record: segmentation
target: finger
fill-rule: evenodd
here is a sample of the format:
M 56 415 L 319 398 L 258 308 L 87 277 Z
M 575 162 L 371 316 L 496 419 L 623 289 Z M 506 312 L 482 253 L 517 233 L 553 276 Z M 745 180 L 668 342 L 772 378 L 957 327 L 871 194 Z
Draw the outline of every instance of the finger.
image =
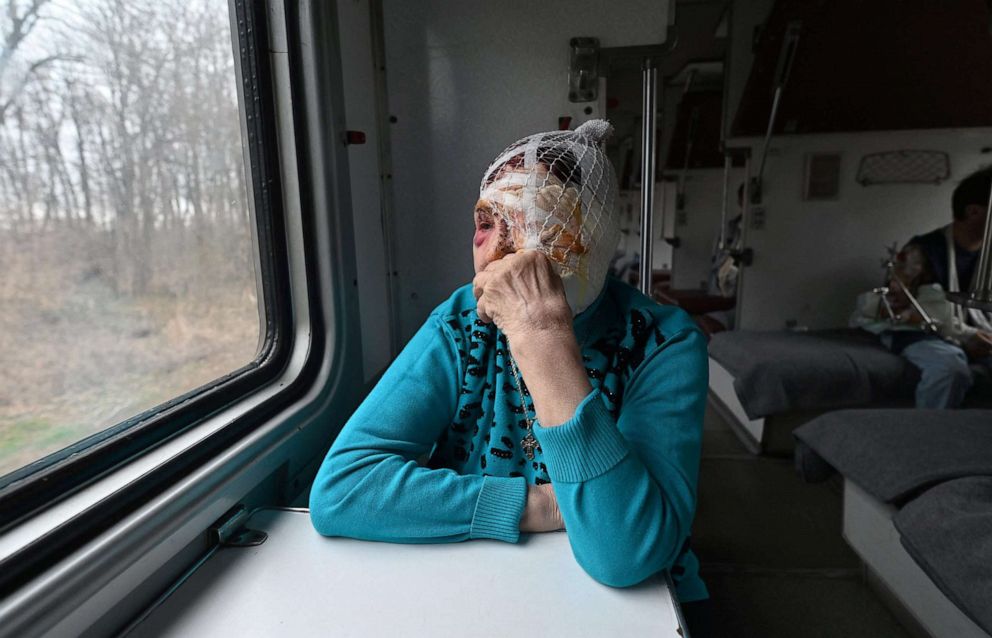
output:
M 563 286 L 559 272 L 550 258 L 545 253 L 538 251 L 532 251 L 532 255 L 529 256 L 528 261 L 529 271 L 535 283 L 540 289 L 548 291 L 559 291 Z
M 522 252 L 521 259 L 522 263 L 538 272 L 545 271 L 554 271 L 554 267 L 552 262 L 546 253 L 540 250 L 534 249 L 529 249 Z
M 553 288 L 561 287 L 562 283 L 560 272 L 553 261 L 545 255 L 542 254 L 542 259 L 539 265 L 539 268 L 545 281 L 550 284 Z
M 525 248 L 517 251 L 514 255 L 520 267 L 529 267 L 538 263 L 544 257 L 544 253 L 537 249 L 533 248 Z
M 492 323 L 493 320 L 488 311 L 485 301 L 484 297 L 480 297 L 477 302 L 477 314 L 480 320 L 485 323 Z
M 555 531 L 563 529 L 565 527 L 562 515 L 551 483 L 546 484 L 547 489 L 548 521 L 550 530 Z
M 532 248 L 521 251 L 521 257 L 535 264 L 547 259 L 545 253 L 535 248 Z
M 483 271 L 491 274 L 504 271 L 513 267 L 515 262 L 515 253 L 511 253 L 499 259 L 490 262 Z
M 484 270 L 476 275 L 473 279 L 473 295 L 478 300 L 483 295 L 486 284 L 492 273 L 489 273 Z

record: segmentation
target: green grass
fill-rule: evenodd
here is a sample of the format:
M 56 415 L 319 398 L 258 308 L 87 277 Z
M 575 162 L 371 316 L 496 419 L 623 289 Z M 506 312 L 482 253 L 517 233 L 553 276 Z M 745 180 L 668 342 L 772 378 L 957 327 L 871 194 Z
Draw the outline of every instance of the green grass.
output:
M 77 394 L 63 395 L 58 402 L 39 403 L 34 414 L 5 414 L 0 409 L 0 476 L 57 451 L 188 391 L 244 364 L 245 355 L 237 356 L 221 350 L 220 359 L 206 355 L 159 370 L 149 370 L 144 373 L 115 376 L 109 370 L 103 387 L 91 388 Z
M 79 439 L 79 428 L 70 424 L 60 424 L 38 418 L 30 417 L 5 423 L 0 422 L 0 475 L 10 472 L 47 454 L 65 447 Z
M 102 233 L 56 228 L 11 241 L 0 231 L 0 362 L 0 476 L 35 461 L 207 383 L 251 361 L 258 341 L 258 309 L 252 270 L 239 267 L 230 251 L 212 250 L 204 255 L 182 230 L 162 230 L 156 238 L 156 252 L 146 256 L 155 275 L 144 294 L 128 292 L 126 270 L 116 273 L 117 263 L 102 249 Z

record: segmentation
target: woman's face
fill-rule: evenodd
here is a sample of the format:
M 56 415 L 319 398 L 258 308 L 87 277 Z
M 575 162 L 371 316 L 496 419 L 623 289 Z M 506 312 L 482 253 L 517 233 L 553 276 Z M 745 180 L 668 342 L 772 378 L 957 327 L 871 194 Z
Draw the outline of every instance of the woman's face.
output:
M 502 217 L 494 214 L 491 207 L 486 200 L 480 199 L 476 206 L 474 214 L 475 224 L 475 233 L 473 239 L 473 255 L 475 272 L 478 273 L 483 271 L 489 263 L 515 251 L 510 236 L 508 226 Z
M 474 211 L 475 231 L 473 239 L 473 253 L 475 272 L 481 272 L 491 262 L 519 250 L 536 249 L 544 253 L 553 261 L 564 267 L 575 269 L 570 261 L 585 253 L 586 249 L 579 240 L 582 216 L 577 193 L 574 188 L 567 188 L 547 173 L 546 167 L 537 166 L 537 177 L 542 186 L 535 189 L 529 212 L 523 206 L 525 185 L 529 173 L 521 170 L 506 170 L 481 194 Z

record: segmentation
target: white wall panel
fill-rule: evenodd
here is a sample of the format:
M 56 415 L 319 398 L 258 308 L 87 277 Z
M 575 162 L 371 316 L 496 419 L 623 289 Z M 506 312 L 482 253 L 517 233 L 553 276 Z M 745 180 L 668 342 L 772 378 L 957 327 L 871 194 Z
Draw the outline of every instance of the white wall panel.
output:
M 567 99 L 568 39 L 578 36 L 597 36 L 604 47 L 663 43 L 666 31 L 668 3 L 656 0 L 577 0 L 567 3 L 533 2 L 522 0 L 491 2 L 384 0 L 385 35 L 390 113 L 398 119 L 391 129 L 394 211 L 402 337 L 408 338 L 436 305 L 473 276 L 471 255 L 472 213 L 482 172 L 503 147 L 528 134 L 557 128 L 558 116 L 571 115 L 578 121 L 600 115 L 600 105 L 592 103 L 593 114 L 583 114 L 584 104 L 570 104 Z
M 357 281 L 361 323 L 364 379 L 368 381 L 385 367 L 391 360 L 389 332 L 390 311 L 389 306 L 386 247 L 383 229 L 382 205 L 373 52 L 371 33 L 369 0 L 338 0 L 337 5 L 343 84 L 347 88 L 344 97 L 346 127 L 366 133 L 366 144 L 348 146 L 349 171 L 357 268 Z

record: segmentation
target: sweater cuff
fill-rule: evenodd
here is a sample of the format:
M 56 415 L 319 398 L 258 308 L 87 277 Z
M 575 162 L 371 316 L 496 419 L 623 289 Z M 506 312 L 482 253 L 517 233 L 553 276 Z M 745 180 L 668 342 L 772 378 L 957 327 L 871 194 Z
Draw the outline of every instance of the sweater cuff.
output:
M 572 419 L 559 426 L 546 428 L 537 424 L 534 431 L 547 462 L 549 475 L 553 482 L 578 483 L 592 479 L 610 470 L 626 457 L 629 451 L 627 443 L 617 428 L 616 423 L 605 404 L 600 390 L 595 389 L 579 405 Z
M 470 539 L 488 538 L 513 543 L 519 540 L 519 525 L 527 497 L 527 485 L 524 477 L 503 477 L 485 476 L 477 501 L 470 532 Z

